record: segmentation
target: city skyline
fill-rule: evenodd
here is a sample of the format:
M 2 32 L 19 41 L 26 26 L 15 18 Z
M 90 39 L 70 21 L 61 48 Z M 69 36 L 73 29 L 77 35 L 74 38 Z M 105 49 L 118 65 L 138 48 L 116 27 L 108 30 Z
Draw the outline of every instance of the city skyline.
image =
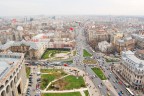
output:
M 14 16 L 33 15 L 71 15 L 144 15 L 144 6 L 143 8 L 144 1 L 140 0 L 130 0 L 124 1 L 126 0 L 100 0 L 102 1 L 96 0 L 74 0 L 70 1 L 66 0 L 22 0 L 1 0 L 0 7 L 0 12 L 1 10 L 0 16 Z

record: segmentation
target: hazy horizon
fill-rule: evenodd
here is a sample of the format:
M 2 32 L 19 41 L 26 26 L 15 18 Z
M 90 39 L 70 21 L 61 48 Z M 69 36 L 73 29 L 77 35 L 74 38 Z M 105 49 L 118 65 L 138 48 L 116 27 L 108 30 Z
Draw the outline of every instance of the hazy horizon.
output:
M 144 1 L 142 0 L 103 0 L 70 0 L 72 1 L 66 0 L 1 0 L 0 3 L 0 16 L 21 16 L 40 15 L 100 15 L 125 16 L 144 16 Z

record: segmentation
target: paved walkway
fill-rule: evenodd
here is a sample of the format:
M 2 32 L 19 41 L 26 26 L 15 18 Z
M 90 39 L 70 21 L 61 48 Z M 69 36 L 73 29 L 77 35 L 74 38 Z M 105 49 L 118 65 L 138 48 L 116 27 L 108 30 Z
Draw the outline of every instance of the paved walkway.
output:
M 74 92 L 78 92 L 88 90 L 87 88 L 81 88 L 79 89 L 67 90 L 60 91 L 56 91 L 52 90 L 46 91 L 42 90 L 41 93 L 65 93 Z

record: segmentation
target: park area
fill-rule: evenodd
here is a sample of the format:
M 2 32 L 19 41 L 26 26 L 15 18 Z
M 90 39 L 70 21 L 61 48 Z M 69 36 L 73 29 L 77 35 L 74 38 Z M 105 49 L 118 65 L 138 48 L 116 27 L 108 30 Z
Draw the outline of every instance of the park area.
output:
M 92 69 L 98 77 L 102 80 L 106 80 L 107 78 L 106 77 L 100 68 L 92 68 Z
M 91 54 L 87 51 L 87 50 L 83 49 L 83 57 L 91 57 L 93 55 Z
M 78 89 L 83 87 L 87 87 L 85 85 L 85 83 L 82 76 L 77 77 L 72 75 L 70 75 L 62 79 L 60 79 L 57 81 L 51 84 L 49 88 L 47 89 L 50 90 L 67 90 Z
M 69 93 L 52 93 L 42 94 L 42 96 L 83 96 L 79 93 L 81 92 L 71 92 Z
M 41 81 L 41 86 L 40 86 L 42 90 L 45 89 L 50 82 L 61 77 L 65 75 L 67 75 L 63 70 L 59 69 L 42 69 L 40 70 L 41 72 L 41 79 L 42 83 Z
M 87 64 L 97 64 L 97 61 L 93 59 L 86 59 L 82 61 L 84 62 L 82 63 Z
M 66 59 L 70 58 L 70 55 L 71 53 L 69 49 L 47 49 L 44 53 L 41 58 L 44 59 L 49 59 L 53 60 L 58 59 L 56 60 L 62 59 Z

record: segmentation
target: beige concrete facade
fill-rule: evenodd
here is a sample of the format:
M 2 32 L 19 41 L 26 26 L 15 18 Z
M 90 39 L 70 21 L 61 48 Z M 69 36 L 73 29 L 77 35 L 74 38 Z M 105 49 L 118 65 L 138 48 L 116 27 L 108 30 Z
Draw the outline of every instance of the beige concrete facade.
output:
M 45 45 L 43 43 L 39 42 L 30 42 L 22 41 L 18 42 L 10 41 L 9 42 L 5 43 L 7 44 L 1 45 L 0 52 L 6 52 L 10 51 L 13 52 L 24 53 L 27 60 L 28 59 L 40 59 L 42 55 L 46 49 Z
M 7 71 L 3 72 L 0 73 L 5 75 L 4 76 L 2 75 L 1 74 L 0 81 L 0 96 L 22 96 L 23 93 L 26 86 L 24 85 L 26 85 L 26 81 L 27 81 L 25 68 L 24 61 L 24 54 L 20 53 L 0 53 L 0 57 L 1 60 L 0 61 L 2 63 L 10 61 L 11 60 L 15 60 L 13 61 L 15 62 L 11 63 L 15 65 L 10 65 L 10 63 L 8 63 L 9 65 L 8 64 L 9 69 Z M 2 58 L 5 58 L 4 62 L 3 59 L 1 59 Z M 5 67 L 4 65 L 3 69 Z M 0 68 L 2 68 L 1 66 Z M 8 58 L 8 61 L 7 60 Z
M 142 90 L 144 90 L 144 61 L 139 59 L 135 56 L 134 57 L 134 53 L 130 51 L 126 51 L 125 53 L 123 50 L 122 55 L 121 59 L 122 57 L 122 62 L 119 69 L 120 71 L 121 76 L 124 78 L 125 78 L 125 79 L 131 86 L 132 87 L 135 89 Z
M 119 53 L 125 49 L 128 50 L 133 50 L 135 46 L 135 40 L 131 38 L 129 39 L 125 39 L 127 38 L 123 39 L 120 39 L 116 41 L 115 45 L 114 45 L 117 51 L 118 53 L 119 51 Z

